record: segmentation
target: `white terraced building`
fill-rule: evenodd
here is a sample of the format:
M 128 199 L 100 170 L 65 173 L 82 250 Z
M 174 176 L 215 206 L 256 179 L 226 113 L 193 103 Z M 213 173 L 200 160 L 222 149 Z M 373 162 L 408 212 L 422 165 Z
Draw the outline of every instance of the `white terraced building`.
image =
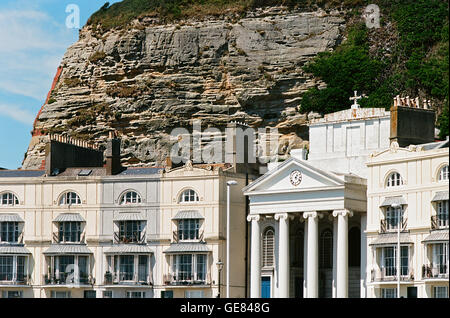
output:
M 367 273 L 368 297 L 382 298 L 411 297 L 428 298 L 449 297 L 449 209 L 448 205 L 449 195 L 449 152 L 448 139 L 445 141 L 400 148 L 397 143 L 391 144 L 390 148 L 372 155 L 368 161 L 369 175 L 367 189 L 368 202 L 367 219 Z M 397 267 L 397 242 L 400 241 L 400 263 Z

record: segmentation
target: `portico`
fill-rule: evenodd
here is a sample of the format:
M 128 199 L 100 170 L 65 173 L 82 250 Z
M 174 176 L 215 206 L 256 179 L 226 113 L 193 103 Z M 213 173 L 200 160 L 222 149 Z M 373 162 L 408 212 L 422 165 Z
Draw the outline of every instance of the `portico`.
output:
M 350 229 L 361 229 L 361 222 L 365 220 L 366 202 L 365 196 L 366 184 L 364 179 L 348 174 L 335 174 L 318 169 L 294 157 L 292 157 L 244 188 L 244 194 L 250 198 L 250 213 L 247 219 L 251 224 L 250 297 L 277 297 L 281 298 L 294 297 L 314 298 L 323 297 L 349 297 L 350 284 L 357 287 L 357 297 L 359 297 L 360 280 L 365 276 L 365 264 L 359 264 L 357 277 L 349 275 L 349 235 L 353 236 L 352 245 L 358 245 L 358 252 L 361 252 L 361 233 L 356 240 Z M 273 263 L 265 261 L 273 255 Z M 357 258 L 361 260 L 361 254 L 357 253 Z M 350 260 L 354 259 L 356 255 L 351 255 Z M 273 229 L 273 240 L 270 234 Z

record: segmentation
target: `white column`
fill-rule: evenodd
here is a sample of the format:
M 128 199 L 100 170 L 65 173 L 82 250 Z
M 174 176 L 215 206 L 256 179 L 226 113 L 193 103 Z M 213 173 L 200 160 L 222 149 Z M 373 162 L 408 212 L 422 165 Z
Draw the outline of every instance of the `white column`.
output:
M 307 298 L 318 298 L 318 285 L 319 281 L 318 268 L 318 255 L 319 257 L 318 248 L 318 212 L 307 212 L 303 213 L 303 217 L 308 220 L 308 236 L 307 259 Z
M 279 283 L 279 292 L 278 294 L 279 298 L 289 298 L 289 278 L 290 274 L 289 253 L 289 217 L 288 213 L 282 213 L 278 214 L 275 214 L 275 220 L 279 221 L 279 250 L 278 248 L 279 255 L 278 259 L 279 263 L 278 271 Z
M 260 262 L 261 258 L 261 249 L 260 226 L 259 222 L 260 216 L 258 215 L 250 215 L 247 217 L 247 221 L 251 222 L 251 248 L 250 271 L 250 298 L 261 298 L 261 266 Z
M 303 298 L 307 298 L 307 264 L 308 238 L 308 222 L 305 222 L 304 227 L 304 242 L 303 261 Z
M 337 234 L 338 224 L 337 220 L 334 216 L 332 219 L 333 223 L 333 265 L 332 272 L 333 276 L 332 281 L 332 297 L 335 298 L 337 297 L 337 287 L 336 289 L 337 283 Z
M 366 286 L 367 276 L 367 249 L 369 248 L 367 245 L 367 240 L 365 231 L 366 229 L 367 219 L 367 215 L 363 214 L 365 215 L 361 215 L 360 225 L 361 233 L 361 253 L 360 276 L 360 297 L 362 298 L 366 298 L 367 296 Z
M 346 210 L 337 210 L 333 212 L 333 216 L 338 218 L 338 226 L 337 249 L 337 298 L 348 298 L 348 215 L 352 215 L 350 211 Z

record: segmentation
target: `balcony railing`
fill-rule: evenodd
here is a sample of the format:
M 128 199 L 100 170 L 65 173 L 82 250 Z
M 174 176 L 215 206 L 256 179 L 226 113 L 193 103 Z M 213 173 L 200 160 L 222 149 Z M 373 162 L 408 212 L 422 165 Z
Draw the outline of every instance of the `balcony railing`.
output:
M 193 274 L 189 275 L 182 275 L 178 277 L 174 274 L 167 274 L 163 275 L 163 279 L 164 285 L 184 285 L 188 286 L 197 285 L 209 285 L 211 281 L 210 277 L 210 273 L 203 275 L 203 277 L 194 277 L 194 275 Z
M 124 235 L 121 235 L 120 232 L 114 232 L 114 242 L 115 244 L 124 243 L 129 243 L 144 244 L 146 243 L 145 239 L 146 235 L 145 231 L 141 231 L 143 232 L 136 232 Z
M 199 232 L 198 237 L 194 239 L 180 239 L 179 236 L 179 231 L 174 231 L 173 234 L 173 242 L 177 243 L 180 242 L 186 241 L 187 242 L 204 242 L 204 233 L 203 231 Z
M 16 279 L 3 279 L 7 277 L 1 277 L 0 280 L 0 285 L 24 285 L 22 286 L 30 285 L 31 283 L 31 279 L 30 277 L 22 276 L 24 277 L 19 277 Z
M 426 264 L 422 266 L 422 278 L 425 279 L 440 279 L 440 278 L 444 279 L 448 279 L 449 277 L 449 268 L 447 264 L 439 264 L 435 265 L 431 264 Z
M 397 232 L 397 228 L 396 226 L 392 228 L 389 227 L 389 224 L 387 224 L 386 220 L 381 220 L 380 223 L 380 233 L 388 233 Z M 400 230 L 401 232 L 405 232 L 407 227 L 407 220 L 405 217 L 402 222 Z
M 384 268 L 373 270 L 371 270 L 371 281 L 374 282 L 388 282 L 397 281 L 398 277 L 397 276 L 397 271 L 395 267 L 387 267 L 389 268 Z M 404 269 L 404 267 L 401 271 L 400 280 L 403 281 L 410 281 L 414 280 L 414 273 L 412 269 Z M 405 272 L 407 273 L 405 276 Z
M 79 241 L 73 240 L 66 240 L 66 238 L 63 234 L 58 231 L 57 232 L 53 232 L 53 243 L 78 243 L 82 244 L 85 243 L 85 234 L 84 232 L 80 234 L 80 239 Z
M 152 276 L 148 274 L 146 275 L 140 275 L 136 273 L 117 273 L 106 272 L 104 276 L 104 285 L 153 285 Z
M 43 275 L 43 281 L 45 285 L 94 285 L 95 283 L 95 278 L 89 275 L 82 275 L 77 279 L 76 280 L 73 273 L 59 273 L 59 275 L 54 274 L 50 275 Z
M 445 219 L 440 218 L 436 215 L 432 215 L 434 216 L 431 216 L 431 226 L 432 230 L 443 229 L 448 229 L 449 227 L 449 218 Z

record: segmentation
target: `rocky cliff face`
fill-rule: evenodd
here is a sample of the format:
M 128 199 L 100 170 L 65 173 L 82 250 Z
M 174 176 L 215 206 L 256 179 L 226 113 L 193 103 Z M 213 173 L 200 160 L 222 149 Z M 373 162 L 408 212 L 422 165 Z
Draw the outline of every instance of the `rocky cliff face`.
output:
M 288 151 L 292 146 L 301 144 L 307 133 L 307 114 L 300 114 L 298 108 L 302 95 L 309 87 L 322 85 L 302 70 L 303 65 L 320 52 L 331 50 L 341 42 L 345 21 L 340 13 L 284 11 L 278 7 L 249 13 L 245 17 L 219 20 L 186 21 L 170 25 L 159 25 L 148 19 L 137 21 L 130 28 L 110 31 L 98 37 L 89 26 L 80 31 L 80 40 L 68 49 L 61 63 L 59 75 L 47 101 L 36 119 L 32 139 L 23 164 L 24 169 L 40 168 L 44 156 L 44 145 L 49 133 L 66 133 L 70 136 L 104 144 L 109 130 L 116 129 L 122 137 L 123 164 L 128 165 L 144 164 L 159 165 L 170 152 L 170 132 L 177 127 L 191 128 L 194 119 L 201 119 L 203 128 L 212 127 L 223 128 L 231 120 L 243 121 L 253 127 L 277 127 L 283 135 L 283 151 Z

